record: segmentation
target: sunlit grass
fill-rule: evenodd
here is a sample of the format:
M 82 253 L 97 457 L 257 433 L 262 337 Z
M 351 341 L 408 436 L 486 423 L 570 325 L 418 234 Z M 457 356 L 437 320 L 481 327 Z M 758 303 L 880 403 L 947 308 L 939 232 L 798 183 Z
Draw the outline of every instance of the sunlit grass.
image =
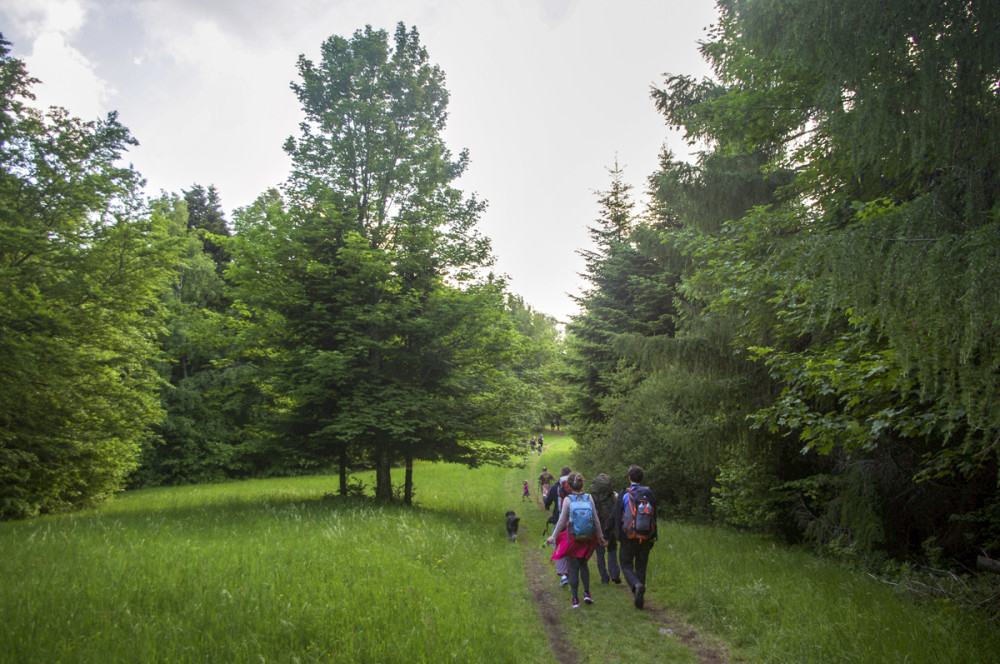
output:
M 450 510 L 416 509 L 383 505 L 370 500 L 323 498 L 337 485 L 334 477 L 314 477 L 132 492 L 98 511 L 0 525 L 0 576 L 4 589 L 0 603 L 0 662 L 358 662 L 520 661 L 525 645 L 542 654 L 546 648 L 544 634 L 525 587 L 522 556 L 502 535 L 502 508 L 511 470 L 439 466 L 418 469 L 425 504 L 447 504 Z

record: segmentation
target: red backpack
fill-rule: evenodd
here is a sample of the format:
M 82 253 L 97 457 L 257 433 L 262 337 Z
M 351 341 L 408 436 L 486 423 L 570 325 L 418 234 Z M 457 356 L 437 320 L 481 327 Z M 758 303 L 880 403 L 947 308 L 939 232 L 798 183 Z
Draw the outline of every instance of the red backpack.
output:
M 640 542 L 644 542 L 655 534 L 654 508 L 649 498 L 649 491 L 644 487 L 640 487 L 642 495 L 638 495 L 632 488 L 627 490 L 628 500 L 623 513 L 622 530 L 626 538 Z

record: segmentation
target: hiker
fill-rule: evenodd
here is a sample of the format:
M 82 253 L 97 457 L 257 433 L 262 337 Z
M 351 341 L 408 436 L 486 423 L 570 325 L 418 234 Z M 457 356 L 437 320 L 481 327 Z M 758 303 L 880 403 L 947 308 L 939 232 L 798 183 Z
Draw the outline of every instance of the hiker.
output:
M 616 528 L 616 536 L 619 546 L 620 567 L 625 579 L 633 593 L 635 608 L 643 609 L 644 595 L 646 588 L 646 571 L 650 551 L 657 537 L 656 528 L 655 499 L 650 489 L 642 484 L 644 473 L 642 467 L 633 465 L 628 470 L 627 475 L 631 485 L 620 493 L 616 502 L 614 519 Z
M 612 581 L 617 584 L 621 583 L 614 515 L 618 494 L 613 491 L 611 477 L 605 473 L 601 473 L 591 481 L 591 496 L 597 509 L 597 513 L 608 545 L 597 544 L 596 554 L 597 568 L 603 585 Z
M 530 495 L 528 480 L 526 478 L 523 482 L 522 502 L 524 502 L 526 499 L 530 501 L 531 496 Z
M 539 495 L 543 496 L 543 500 L 548 493 L 552 482 L 555 478 L 547 471 L 547 467 L 543 465 L 542 472 L 538 477 L 539 487 Z
M 569 567 L 569 581 L 571 592 L 571 602 L 574 609 L 579 608 L 578 589 L 582 580 L 584 592 L 583 602 L 590 604 L 594 603 L 589 591 L 589 569 L 587 563 L 597 545 L 607 546 L 607 542 L 604 538 L 596 507 L 590 495 L 583 494 L 584 482 L 583 474 L 571 473 L 567 480 L 571 493 L 564 499 L 559 518 L 552 536 L 546 541 L 557 546 L 551 558 L 556 561 L 567 560 Z
M 560 476 L 556 483 L 552 485 L 549 492 L 544 499 L 544 505 L 547 510 L 553 504 L 553 513 L 549 518 L 549 522 L 556 524 L 561 512 L 563 500 L 570 492 L 567 481 L 571 471 L 570 466 L 564 466 L 560 472 Z M 556 560 L 555 569 L 556 573 L 560 578 L 560 586 L 566 585 L 569 581 L 569 562 L 561 558 Z

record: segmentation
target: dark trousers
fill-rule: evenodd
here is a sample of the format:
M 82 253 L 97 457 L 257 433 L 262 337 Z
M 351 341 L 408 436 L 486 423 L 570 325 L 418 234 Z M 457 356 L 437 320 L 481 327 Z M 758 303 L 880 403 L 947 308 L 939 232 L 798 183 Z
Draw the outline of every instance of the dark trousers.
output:
M 608 540 L 608 547 L 597 545 L 596 550 L 597 567 L 602 583 L 607 583 L 612 579 L 620 578 L 620 572 L 618 560 L 617 541 L 613 538 Z M 607 554 L 607 565 L 605 561 L 605 554 Z
M 586 559 L 577 557 L 569 556 L 567 558 L 569 565 L 569 582 L 572 598 L 578 599 L 578 590 L 580 582 L 582 581 L 585 593 L 589 593 L 589 583 L 590 577 L 588 564 Z
M 649 554 L 654 542 L 647 540 L 641 543 L 628 539 L 621 539 L 619 557 L 622 572 L 630 588 L 634 591 L 637 582 L 646 585 L 646 572 Z

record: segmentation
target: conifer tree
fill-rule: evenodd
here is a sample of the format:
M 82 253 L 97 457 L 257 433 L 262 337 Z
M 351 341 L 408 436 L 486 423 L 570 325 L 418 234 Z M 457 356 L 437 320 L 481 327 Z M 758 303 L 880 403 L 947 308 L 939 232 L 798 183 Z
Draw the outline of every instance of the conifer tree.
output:
M 719 26 L 702 49 L 717 74 L 713 82 L 674 77 L 653 96 L 670 123 L 683 128 L 691 138 L 717 144 L 730 153 L 763 153 L 767 171 L 794 173 L 773 207 L 753 209 L 713 237 L 690 243 L 694 271 L 686 278 L 684 291 L 704 303 L 703 311 L 729 324 L 734 352 L 757 358 L 783 390 L 751 411 L 755 425 L 829 456 L 826 471 L 799 468 L 801 480 L 784 488 L 815 499 L 805 531 L 818 539 L 837 537 L 861 549 L 882 546 L 896 554 L 907 553 L 914 539 L 934 535 L 959 550 L 963 536 L 957 520 L 944 519 L 959 501 L 977 520 L 996 506 L 996 497 L 982 491 L 983 477 L 996 474 L 998 360 L 990 322 L 1000 310 L 996 274 L 997 155 L 998 112 L 996 82 L 1000 64 L 995 3 L 809 3 L 797 0 L 724 0 Z M 913 482 L 915 473 L 936 483 Z
M 390 45 L 388 33 L 367 27 L 347 39 L 335 35 L 324 42 L 320 62 L 299 58 L 300 80 L 292 85 L 306 115 L 299 136 L 285 143 L 295 168 L 282 193 L 270 192 L 237 216 L 230 277 L 237 286 L 238 302 L 255 318 L 269 357 L 261 357 L 284 438 L 303 457 L 338 463 L 341 472 L 340 491 L 346 494 L 348 465 L 358 460 L 376 468 L 376 497 L 392 498 L 391 468 L 401 461 L 407 468 L 402 498 L 412 500 L 412 466 L 415 459 L 458 461 L 473 464 L 504 461 L 515 446 L 515 429 L 538 419 L 537 397 L 515 370 L 524 346 L 505 307 L 502 282 L 479 274 L 492 260 L 488 243 L 475 228 L 483 204 L 452 186 L 469 161 L 464 153 L 454 161 L 442 138 L 448 98 L 442 71 L 430 63 L 416 31 L 399 24 Z
M 222 208 L 220 196 L 214 185 L 210 186 L 207 190 L 201 185 L 196 184 L 189 190 L 184 192 L 184 199 L 187 205 L 188 223 L 188 230 L 197 230 L 202 239 L 205 251 L 214 259 L 220 275 L 224 270 L 229 258 L 225 251 L 212 236 L 228 237 L 231 233 Z

